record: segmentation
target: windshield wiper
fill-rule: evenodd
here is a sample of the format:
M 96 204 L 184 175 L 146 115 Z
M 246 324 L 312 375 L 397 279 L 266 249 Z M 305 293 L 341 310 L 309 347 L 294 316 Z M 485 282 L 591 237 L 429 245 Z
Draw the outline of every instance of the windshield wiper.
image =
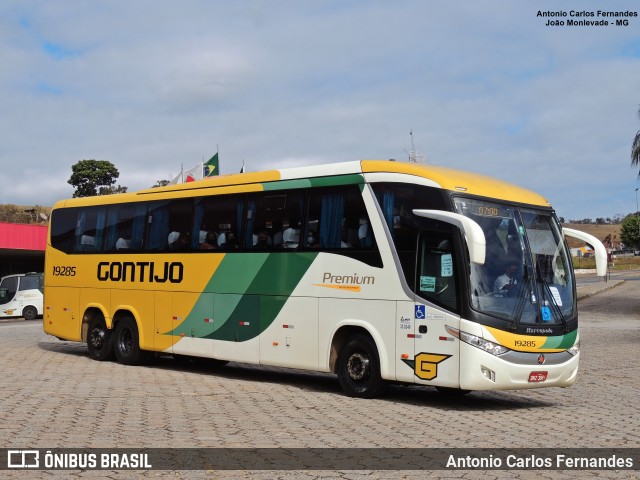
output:
M 530 281 L 530 274 L 528 271 L 527 264 L 523 265 L 524 272 L 524 280 L 521 285 L 517 292 L 518 297 L 518 301 L 513 312 L 514 319 L 513 324 L 513 330 L 516 331 L 520 321 L 526 304 L 527 298 L 527 294 L 530 289 L 531 282 Z M 525 290 L 523 294 L 522 292 L 523 288 Z

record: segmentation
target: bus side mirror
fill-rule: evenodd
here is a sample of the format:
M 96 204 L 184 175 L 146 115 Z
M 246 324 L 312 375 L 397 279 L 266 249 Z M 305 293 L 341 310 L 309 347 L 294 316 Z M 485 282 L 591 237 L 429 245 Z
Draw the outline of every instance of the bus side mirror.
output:
M 466 240 L 469 253 L 470 262 L 482 265 L 485 263 L 486 249 L 486 241 L 484 233 L 482 229 L 477 222 L 463 215 L 451 212 L 436 210 L 430 210 L 414 209 L 413 213 L 418 216 L 438 220 L 455 226 L 461 230 Z
M 569 236 L 581 240 L 591 245 L 595 252 L 596 266 L 596 270 L 597 276 L 605 276 L 606 274 L 608 258 L 606 249 L 602 243 L 594 236 L 578 230 L 567 228 L 562 229 L 564 237 Z

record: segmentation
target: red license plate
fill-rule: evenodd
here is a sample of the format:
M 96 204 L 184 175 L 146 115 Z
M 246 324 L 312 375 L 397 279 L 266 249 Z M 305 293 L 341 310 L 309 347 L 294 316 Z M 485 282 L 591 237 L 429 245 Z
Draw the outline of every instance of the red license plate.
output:
M 531 383 L 536 382 L 542 382 L 546 380 L 548 372 L 544 371 L 540 371 L 542 372 L 532 372 L 530 373 L 528 381 Z

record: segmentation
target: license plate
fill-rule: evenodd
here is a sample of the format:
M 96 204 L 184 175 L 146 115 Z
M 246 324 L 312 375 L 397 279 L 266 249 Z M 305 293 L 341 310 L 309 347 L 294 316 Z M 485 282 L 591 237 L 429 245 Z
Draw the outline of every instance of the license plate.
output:
M 538 382 L 542 382 L 546 380 L 548 372 L 544 371 L 540 371 L 542 372 L 532 372 L 530 373 L 528 381 L 531 383 Z

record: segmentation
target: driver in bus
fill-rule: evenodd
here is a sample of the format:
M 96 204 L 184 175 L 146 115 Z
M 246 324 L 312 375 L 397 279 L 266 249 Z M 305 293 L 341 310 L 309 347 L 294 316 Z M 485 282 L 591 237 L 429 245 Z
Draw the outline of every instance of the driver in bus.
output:
M 508 294 L 511 289 L 517 285 L 517 281 L 515 277 L 518 270 L 518 264 L 515 262 L 509 262 L 506 267 L 505 271 L 502 275 L 498 276 L 494 282 L 493 291 L 495 292 L 504 293 Z

